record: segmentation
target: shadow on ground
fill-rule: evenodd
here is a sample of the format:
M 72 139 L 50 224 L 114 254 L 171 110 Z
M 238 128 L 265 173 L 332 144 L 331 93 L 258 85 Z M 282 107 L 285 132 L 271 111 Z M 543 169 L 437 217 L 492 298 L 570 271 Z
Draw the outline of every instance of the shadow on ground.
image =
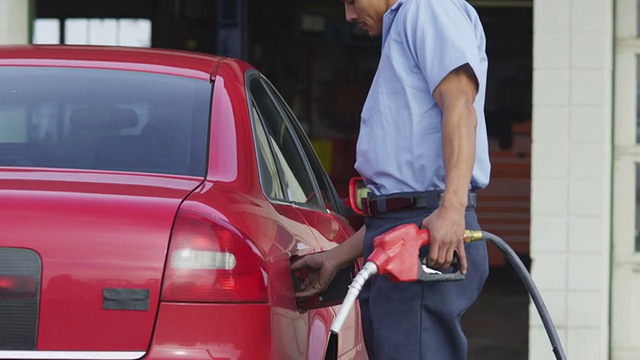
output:
M 528 360 L 528 310 L 530 299 L 525 287 L 514 270 L 508 265 L 500 268 L 491 268 L 490 273 L 482 293 L 477 301 L 465 314 L 462 319 L 462 324 L 469 343 L 469 360 Z

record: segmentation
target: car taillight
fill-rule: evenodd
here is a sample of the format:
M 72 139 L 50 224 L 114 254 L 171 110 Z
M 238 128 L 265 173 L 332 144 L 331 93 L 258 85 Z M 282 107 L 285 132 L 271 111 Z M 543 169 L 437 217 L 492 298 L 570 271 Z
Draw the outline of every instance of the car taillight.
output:
M 202 215 L 197 211 L 181 208 L 176 219 L 170 242 L 162 293 L 162 301 L 193 302 L 264 302 L 268 301 L 266 262 L 262 253 L 253 243 L 232 226 L 220 220 Z

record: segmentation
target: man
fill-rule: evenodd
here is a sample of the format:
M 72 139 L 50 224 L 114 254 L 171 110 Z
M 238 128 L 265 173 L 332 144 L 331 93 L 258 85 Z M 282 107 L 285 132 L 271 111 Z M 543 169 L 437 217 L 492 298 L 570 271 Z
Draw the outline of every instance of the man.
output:
M 355 23 L 372 36 L 382 36 L 382 50 L 380 63 L 362 112 L 356 166 L 371 192 L 366 205 L 365 225 L 343 244 L 327 252 L 305 257 L 292 265 L 293 270 L 309 266 L 311 273 L 298 296 L 310 296 L 325 289 L 337 271 L 364 254 L 365 261 L 373 250 L 372 239 L 401 224 L 414 223 L 430 231 L 431 243 L 419 253 L 431 268 L 449 268 L 456 253 L 461 271 L 467 275 L 465 281 L 441 283 L 393 283 L 381 276 L 374 276 L 365 286 L 360 296 L 363 330 L 369 357 L 374 360 L 407 359 L 466 359 L 467 342 L 460 325 L 460 316 L 476 300 L 489 273 L 485 242 L 463 243 L 464 229 L 479 229 L 475 209 L 475 191 L 488 185 L 490 168 L 483 110 L 485 93 L 487 65 L 484 33 L 476 12 L 465 0 L 344 0 L 346 19 Z

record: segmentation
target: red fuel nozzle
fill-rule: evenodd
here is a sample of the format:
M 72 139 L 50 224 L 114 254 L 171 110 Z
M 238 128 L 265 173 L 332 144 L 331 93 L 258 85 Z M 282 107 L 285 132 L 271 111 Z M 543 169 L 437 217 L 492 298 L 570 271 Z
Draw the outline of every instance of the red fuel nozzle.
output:
M 428 244 L 430 238 L 428 230 L 420 230 L 416 224 L 405 224 L 397 227 L 383 234 L 378 236 L 373 240 L 374 250 L 367 260 L 375 263 L 378 268 L 378 274 L 387 276 L 391 281 L 398 282 L 409 282 L 418 280 L 421 264 L 418 256 L 420 248 Z
M 395 282 L 410 282 L 418 280 L 425 281 L 454 281 L 463 280 L 465 276 L 460 271 L 454 255 L 453 272 L 441 273 L 428 270 L 419 259 L 419 252 L 421 247 L 430 244 L 430 235 L 428 230 L 419 229 L 416 224 L 403 224 L 373 239 L 374 250 L 367 260 L 377 265 L 377 273 L 385 276 Z M 483 231 L 475 230 L 464 230 L 464 242 L 483 240 Z

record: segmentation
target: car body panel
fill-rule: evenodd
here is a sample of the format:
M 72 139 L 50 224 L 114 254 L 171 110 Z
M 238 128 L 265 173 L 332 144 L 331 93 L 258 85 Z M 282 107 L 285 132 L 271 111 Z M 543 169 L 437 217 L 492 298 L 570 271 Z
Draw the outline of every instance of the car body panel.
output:
M 331 322 L 336 313 L 331 309 L 316 309 L 307 314 L 301 314 L 297 311 L 293 293 L 291 273 L 289 269 L 291 256 L 304 255 L 322 250 L 317 241 L 322 241 L 325 248 L 329 248 L 344 241 L 347 237 L 346 226 L 352 234 L 353 232 L 344 218 L 328 212 L 285 204 L 266 202 L 262 208 L 273 207 L 272 211 L 277 211 L 277 216 L 289 219 L 289 225 L 279 224 L 276 229 L 269 230 L 270 234 L 254 233 L 255 224 L 246 224 L 240 228 L 254 239 L 268 255 L 270 272 L 277 275 L 271 277 L 270 296 L 273 307 L 272 319 L 274 331 L 287 331 L 291 333 L 283 339 L 297 339 L 293 344 L 290 340 L 280 341 L 274 337 L 273 349 L 275 358 L 323 358 Z M 245 88 L 240 85 L 244 79 L 244 72 L 252 68 L 248 66 L 233 66 L 223 62 L 218 69 L 214 93 L 211 137 L 209 178 L 225 182 L 224 187 L 229 189 L 220 193 L 225 193 L 234 188 L 248 195 L 252 188 L 257 199 L 263 197 L 259 184 L 254 181 L 259 178 L 256 165 L 251 167 L 256 173 L 249 173 L 246 179 L 238 178 L 237 167 L 247 163 L 257 164 L 253 143 L 235 143 L 236 139 L 252 139 L 249 115 L 247 110 Z M 362 341 L 358 334 L 341 346 L 345 353 Z M 253 217 L 247 214 L 230 222 L 238 225 Z M 265 224 L 273 223 L 274 214 L 264 214 Z M 228 164 L 228 158 L 238 158 L 238 165 Z M 259 239 L 267 238 L 272 244 L 261 243 Z M 253 212 L 251 204 L 246 203 L 247 212 Z M 233 103 L 232 99 L 244 99 Z M 316 344 L 321 339 L 322 347 Z M 356 335 L 359 329 L 353 329 Z M 215 186 L 222 186 L 219 181 Z
M 299 313 L 295 300 L 292 275 L 290 269 L 290 258 L 294 255 L 306 255 L 320 250 L 315 237 L 298 210 L 289 204 L 272 203 L 260 197 L 252 197 L 248 188 L 246 192 L 238 192 L 233 189 L 233 184 L 218 182 L 214 184 L 207 182 L 189 197 L 187 201 L 200 204 L 209 203 L 217 203 L 228 204 L 223 208 L 208 211 L 216 212 L 216 216 L 234 225 L 242 232 L 252 239 L 266 256 L 269 272 L 269 301 L 271 305 L 269 312 L 269 334 L 280 334 L 276 336 L 271 336 L 270 346 L 272 359 L 296 359 L 307 358 L 308 339 L 306 330 L 309 314 Z M 332 320 L 331 312 L 326 309 L 321 309 L 316 312 L 324 314 L 321 318 L 329 325 Z
M 143 350 L 147 348 L 153 329 L 170 230 L 177 210 L 183 198 L 201 183 L 201 179 L 184 177 L 164 177 L 134 174 L 111 174 L 104 172 L 33 170 L 3 170 L 0 174 L 0 227 L 3 231 L 2 246 L 34 249 L 42 258 L 42 285 L 39 324 L 38 350 Z M 148 311 L 103 310 L 103 290 L 107 288 L 145 289 L 149 291 Z M 59 331 L 62 323 L 66 331 Z
M 102 47 L 11 46 L 0 49 L 0 66 L 44 66 L 137 71 L 181 76 L 213 81 L 206 178 L 184 176 L 98 171 L 0 167 L 0 201 L 11 206 L 2 208 L 0 247 L 21 247 L 36 250 L 43 260 L 42 294 L 37 351 L 110 351 L 124 357 L 145 352 L 147 359 L 207 358 L 252 359 L 323 359 L 336 307 L 301 311 L 297 307 L 290 268 L 291 258 L 328 249 L 346 240 L 353 232 L 346 219 L 332 210 L 267 199 L 261 186 L 245 83 L 247 71 L 257 71 L 246 62 L 207 55 L 161 50 L 145 50 Z M 193 303 L 160 301 L 160 295 L 173 222 L 180 206 L 195 208 L 232 226 L 252 241 L 267 260 L 268 303 Z M 103 310 L 104 288 L 149 289 L 149 310 Z M 366 359 L 356 305 L 345 326 L 339 343 L 341 359 Z

